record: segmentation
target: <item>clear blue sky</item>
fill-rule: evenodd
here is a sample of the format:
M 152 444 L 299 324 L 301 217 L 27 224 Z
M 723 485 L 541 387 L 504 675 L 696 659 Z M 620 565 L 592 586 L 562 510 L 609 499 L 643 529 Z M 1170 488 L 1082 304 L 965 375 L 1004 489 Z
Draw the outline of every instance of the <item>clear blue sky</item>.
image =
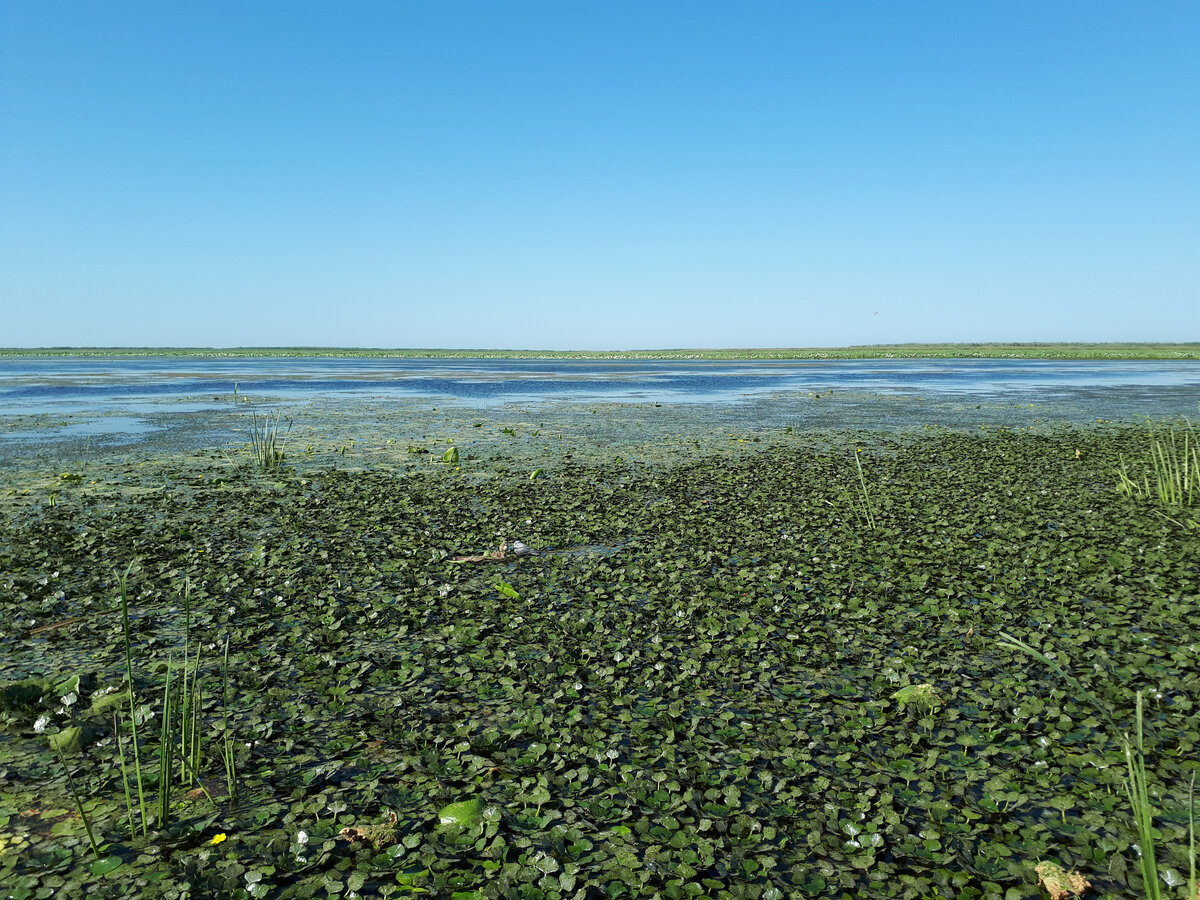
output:
M 0 346 L 84 345 L 612 348 L 820 346 L 901 341 L 1200 340 L 1200 2 L 1153 2 L 799 2 L 680 2 L 549 0 L 542 2 L 215 2 L 0 0 Z

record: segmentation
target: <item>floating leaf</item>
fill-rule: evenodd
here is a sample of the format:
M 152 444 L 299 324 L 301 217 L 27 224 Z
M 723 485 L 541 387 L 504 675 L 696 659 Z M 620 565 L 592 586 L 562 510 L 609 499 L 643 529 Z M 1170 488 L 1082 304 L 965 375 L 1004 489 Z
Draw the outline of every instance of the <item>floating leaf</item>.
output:
M 914 684 L 902 688 L 891 695 L 903 707 L 911 706 L 920 711 L 930 710 L 943 703 L 942 699 L 937 692 L 936 687 L 931 684 Z
M 49 736 L 49 742 L 51 749 L 66 755 L 78 753 L 81 745 L 82 729 L 78 726 L 71 726 Z
M 481 799 L 477 797 L 467 799 L 448 804 L 438 812 L 439 824 L 445 826 L 458 826 L 464 828 L 474 827 L 482 818 L 484 805 Z
M 94 861 L 89 867 L 89 871 L 93 874 L 99 876 L 107 875 L 123 865 L 122 857 L 111 855 L 102 859 Z

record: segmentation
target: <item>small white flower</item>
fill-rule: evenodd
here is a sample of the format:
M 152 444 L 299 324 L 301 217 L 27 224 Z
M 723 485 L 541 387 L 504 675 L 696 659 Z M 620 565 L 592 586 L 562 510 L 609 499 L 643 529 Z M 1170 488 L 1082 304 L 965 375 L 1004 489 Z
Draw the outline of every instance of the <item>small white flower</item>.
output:
M 50 722 L 50 716 L 47 714 L 43 714 L 36 719 L 33 726 L 34 733 L 40 734 L 44 733 L 46 728 Z
M 624 659 L 622 652 L 617 652 L 614 657 L 615 661 L 619 663 Z
M 308 834 L 303 830 L 299 830 L 296 836 L 296 843 L 301 846 L 306 845 L 309 839 Z
M 574 683 L 573 688 L 576 692 L 577 691 L 581 690 L 583 686 L 582 683 L 578 681 Z

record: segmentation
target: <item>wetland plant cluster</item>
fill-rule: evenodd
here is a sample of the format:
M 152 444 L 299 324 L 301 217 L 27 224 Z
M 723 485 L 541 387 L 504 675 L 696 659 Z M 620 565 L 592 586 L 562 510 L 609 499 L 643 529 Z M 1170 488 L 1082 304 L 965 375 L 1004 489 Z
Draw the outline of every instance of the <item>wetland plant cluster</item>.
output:
M 831 897 L 972 898 L 1185 896 L 1188 886 L 1188 797 L 1200 731 L 1200 530 L 1194 509 L 1170 508 L 1118 491 L 1120 466 L 1151 465 L 1141 429 L 1026 434 L 997 432 L 752 443 L 752 451 L 664 465 L 558 462 L 532 480 L 523 466 L 475 471 L 467 448 L 455 464 L 409 472 L 222 468 L 132 477 L 126 488 L 62 487 L 56 504 L 11 501 L 0 523 L 0 880 L 5 896 L 288 897 Z M 1126 742 L 1135 725 L 1157 862 L 1147 869 L 1124 785 Z M 1072 681 L 998 639 L 1002 631 L 1062 669 Z M 538 553 L 518 557 L 494 548 L 519 538 Z

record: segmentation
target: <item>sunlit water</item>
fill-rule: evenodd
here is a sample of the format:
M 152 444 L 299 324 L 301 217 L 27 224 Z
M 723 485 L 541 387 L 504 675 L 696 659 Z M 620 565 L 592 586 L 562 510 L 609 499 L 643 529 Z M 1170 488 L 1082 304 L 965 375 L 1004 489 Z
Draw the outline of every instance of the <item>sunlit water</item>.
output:
M 240 435 L 251 410 L 280 409 L 314 420 L 334 415 L 340 428 L 353 421 L 357 409 L 370 416 L 415 415 L 430 409 L 495 418 L 520 409 L 528 418 L 583 415 L 598 407 L 610 409 L 663 404 L 675 428 L 690 424 L 783 424 L 815 428 L 919 425 L 928 420 L 950 425 L 976 418 L 976 410 L 1025 409 L 1024 417 L 1074 422 L 1197 415 L 1200 398 L 1200 360 L 1090 361 L 1086 360 L 944 359 L 735 361 L 543 360 L 240 357 L 90 357 L 0 358 L 0 443 L 11 457 L 19 445 L 48 444 L 75 439 L 106 445 L 210 446 L 215 434 Z
M 352 394 L 375 397 L 434 398 L 481 406 L 539 400 L 730 403 L 763 393 L 837 390 L 929 396 L 1064 396 L 1083 390 L 1200 387 L 1200 361 L 948 360 L 647 361 L 336 358 L 61 357 L 0 360 L 0 414 L 36 414 L 117 401 L 176 399 L 234 392 L 295 398 Z

